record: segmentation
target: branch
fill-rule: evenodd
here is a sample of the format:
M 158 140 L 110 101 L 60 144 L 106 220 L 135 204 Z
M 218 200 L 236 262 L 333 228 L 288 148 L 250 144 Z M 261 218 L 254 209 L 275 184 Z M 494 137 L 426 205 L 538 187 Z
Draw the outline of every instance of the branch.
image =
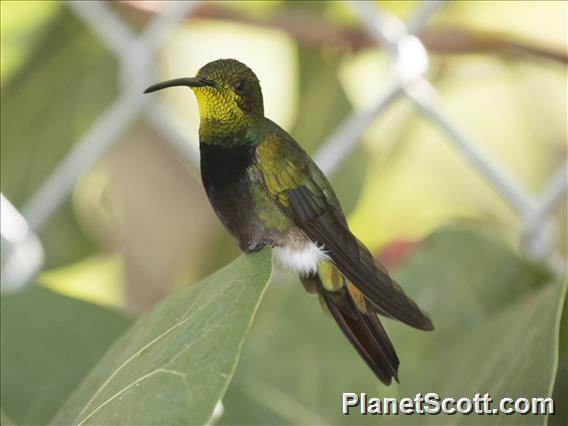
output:
M 258 19 L 208 3 L 201 3 L 187 19 L 209 19 L 229 21 L 285 31 L 297 40 L 302 45 L 315 48 L 332 45 L 338 47 L 340 52 L 351 52 L 377 45 L 363 30 L 338 24 L 315 16 L 295 13 L 286 11 L 276 16 Z M 473 53 L 492 54 L 518 58 L 523 56 L 550 60 L 564 64 L 568 64 L 568 55 L 565 49 L 540 45 L 529 41 L 517 40 L 506 34 L 454 27 L 426 28 L 419 35 L 426 48 L 431 52 L 441 54 L 469 54 Z M 127 0 L 121 2 L 139 13 L 146 20 L 162 10 L 164 3 L 133 0 Z

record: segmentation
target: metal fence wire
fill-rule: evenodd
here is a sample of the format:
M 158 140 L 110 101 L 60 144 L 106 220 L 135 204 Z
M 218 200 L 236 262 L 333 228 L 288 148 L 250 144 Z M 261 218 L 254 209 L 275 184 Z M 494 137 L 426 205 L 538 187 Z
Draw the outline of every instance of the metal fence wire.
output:
M 27 285 L 42 268 L 44 253 L 37 233 L 69 195 L 77 179 L 103 155 L 118 139 L 119 134 L 141 114 L 164 139 L 175 147 L 196 170 L 199 166 L 198 154 L 185 135 L 179 133 L 158 97 L 141 96 L 141 92 L 156 78 L 156 55 L 170 32 L 177 27 L 196 6 L 197 2 L 171 2 L 147 24 L 144 30 L 138 34 L 104 1 L 69 1 L 65 4 L 108 48 L 118 59 L 121 94 L 80 139 L 25 205 L 20 213 L 2 194 L 1 199 L 1 228 L 3 256 L 1 274 L 2 292 L 15 291 Z M 565 198 L 568 191 L 568 163 L 566 159 L 551 177 L 539 196 L 533 196 L 518 182 L 490 158 L 468 134 L 445 112 L 435 89 L 425 78 L 429 62 L 428 52 L 417 35 L 445 2 L 429 1 L 420 4 L 406 24 L 373 2 L 345 2 L 380 49 L 388 52 L 391 68 L 390 78 L 381 94 L 370 108 L 350 114 L 326 140 L 315 156 L 315 160 L 326 174 L 331 174 L 358 143 L 372 122 L 385 111 L 390 104 L 402 96 L 410 99 L 418 112 L 438 127 L 463 158 L 509 206 L 519 217 L 523 223 L 520 239 L 524 253 L 531 258 L 547 262 L 556 274 L 563 277 L 566 272 L 565 260 L 556 252 L 558 233 L 552 215 Z

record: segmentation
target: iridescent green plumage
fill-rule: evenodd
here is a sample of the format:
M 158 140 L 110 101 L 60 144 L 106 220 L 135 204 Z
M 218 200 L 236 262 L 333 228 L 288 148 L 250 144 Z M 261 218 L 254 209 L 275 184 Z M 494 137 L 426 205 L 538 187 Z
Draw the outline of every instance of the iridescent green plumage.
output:
M 180 85 L 190 86 L 197 97 L 201 119 L 200 130 L 201 171 L 205 189 L 217 215 L 242 249 L 247 252 L 258 250 L 265 246 L 273 246 L 276 259 L 298 272 L 307 292 L 318 294 L 324 307 L 334 318 L 346 336 L 381 381 L 389 385 L 393 376 L 397 381 L 398 357 L 376 313 L 393 318 L 420 329 L 429 330 L 433 328 L 431 321 L 390 277 L 385 269 L 377 263 L 367 248 L 351 233 L 334 191 L 324 175 L 305 151 L 282 129 L 264 116 L 262 94 L 258 80 L 249 68 L 236 60 L 218 60 L 205 65 L 195 78 L 174 80 L 150 87 L 147 92 Z

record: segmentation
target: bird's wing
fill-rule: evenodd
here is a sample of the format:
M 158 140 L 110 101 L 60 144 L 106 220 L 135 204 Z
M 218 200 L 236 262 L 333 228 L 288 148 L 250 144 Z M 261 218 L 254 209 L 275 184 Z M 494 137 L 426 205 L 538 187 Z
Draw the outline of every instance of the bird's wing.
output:
M 315 243 L 323 246 L 336 266 L 375 306 L 377 311 L 420 329 L 433 329 L 431 321 L 391 278 L 383 267 L 378 264 L 365 246 L 350 232 L 338 202 L 329 183 L 323 174 L 295 141 L 282 131 L 268 134 L 257 148 L 255 165 L 258 177 L 263 183 L 268 193 L 284 213 Z

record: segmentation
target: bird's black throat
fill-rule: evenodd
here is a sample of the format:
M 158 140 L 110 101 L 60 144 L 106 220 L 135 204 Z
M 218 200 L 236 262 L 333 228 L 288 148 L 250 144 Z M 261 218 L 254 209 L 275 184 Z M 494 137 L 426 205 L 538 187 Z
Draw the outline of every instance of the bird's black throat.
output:
M 200 146 L 202 178 L 207 191 L 211 187 L 221 190 L 233 185 L 240 181 L 246 174 L 246 172 L 253 160 L 255 153 L 255 147 L 248 143 L 237 144 L 228 146 L 217 144 L 211 144 L 201 143 Z
M 240 246 L 241 250 L 248 251 L 252 245 L 258 242 L 257 226 L 254 226 L 255 216 L 255 209 L 251 191 L 251 184 L 247 174 L 247 170 L 254 160 L 255 146 L 249 143 L 240 143 L 228 145 L 200 143 L 201 161 L 201 173 L 204 186 L 208 197 L 218 217 Z

